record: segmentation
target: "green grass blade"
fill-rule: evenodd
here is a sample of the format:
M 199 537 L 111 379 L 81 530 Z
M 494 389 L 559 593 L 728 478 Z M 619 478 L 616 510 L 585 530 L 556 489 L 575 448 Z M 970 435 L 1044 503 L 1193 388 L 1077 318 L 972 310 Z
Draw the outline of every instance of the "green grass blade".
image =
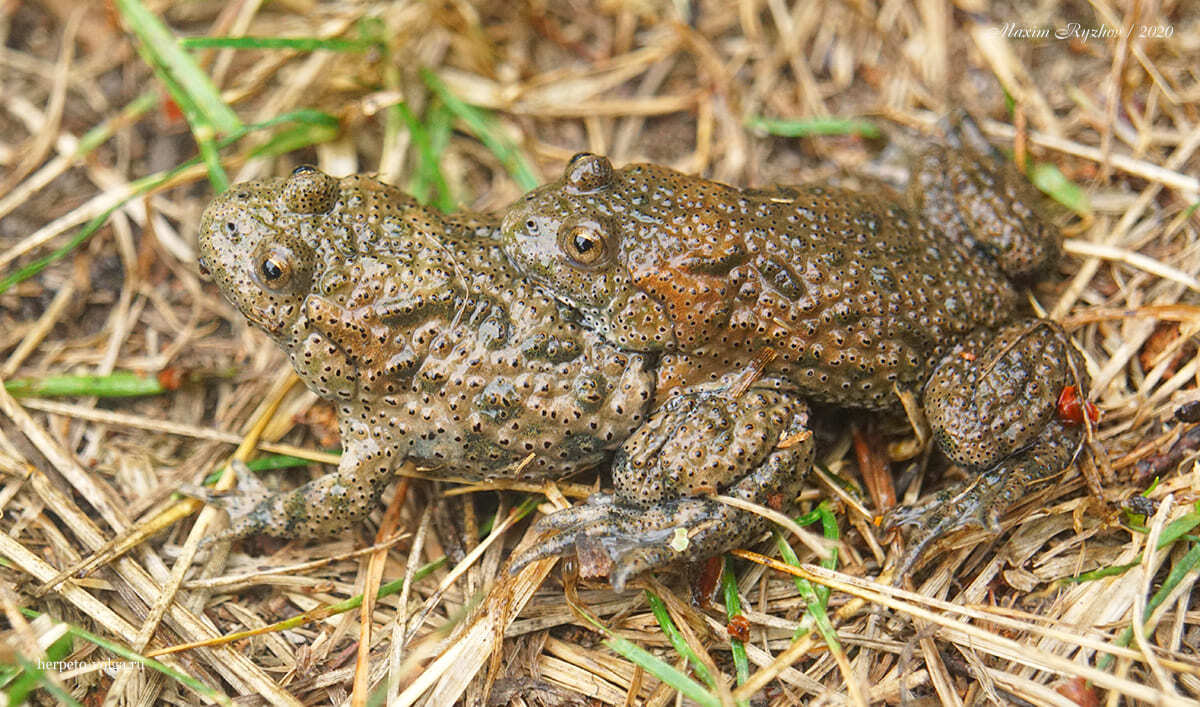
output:
M 695 673 L 712 689 L 716 690 L 716 682 L 711 674 L 688 644 L 673 622 L 663 601 L 657 595 L 645 589 L 645 595 L 660 626 L 675 650 L 691 664 Z
M 440 150 L 435 148 L 428 121 L 423 122 L 418 119 L 407 104 L 399 103 L 393 107 L 407 127 L 417 150 L 418 162 L 413 178 L 410 183 L 410 192 L 423 204 L 428 204 L 437 195 L 437 207 L 445 212 L 453 210 L 454 206 L 449 188 L 440 169 L 439 160 Z M 432 118 L 433 108 L 429 112 Z M 446 200 L 451 200 L 448 206 Z
M 632 642 L 623 638 L 613 636 L 604 640 L 603 644 L 645 670 L 652 675 L 676 690 L 686 698 L 690 699 L 703 707 L 720 707 L 720 700 L 709 692 L 701 685 L 671 665 Z
M 1140 564 L 1140 554 L 1137 561 L 1127 564 L 1101 568 L 1075 576 L 1064 577 L 1057 581 L 1061 584 L 1074 584 L 1087 582 L 1112 576 L 1117 576 Z
M 797 119 L 779 119 L 754 116 L 745 121 L 748 128 L 781 137 L 800 138 L 816 136 L 831 136 L 854 135 L 870 139 L 878 138 L 882 132 L 872 123 L 864 119 L 828 117 Z
M 742 615 L 740 601 L 736 579 L 727 562 L 721 577 L 721 584 L 728 622 Z M 744 644 L 741 640 L 730 636 L 731 654 L 734 662 L 737 684 L 742 686 L 749 678 L 749 663 Z
M 1162 586 L 1155 592 L 1147 603 L 1143 615 L 1140 619 L 1143 623 L 1149 620 L 1152 614 L 1171 592 L 1184 578 L 1189 573 L 1197 570 L 1200 565 L 1200 543 L 1195 543 L 1179 562 L 1173 566 Z M 1132 642 L 1134 635 L 1132 627 L 1127 627 L 1115 641 L 1116 646 L 1125 647 Z M 1105 654 L 1097 661 L 1097 667 L 1106 671 L 1113 661 L 1113 655 Z
M 89 221 L 65 244 L 49 254 L 33 261 L 23 266 L 0 280 L 0 294 L 23 281 L 35 275 L 49 265 L 68 254 L 88 239 L 103 225 L 114 211 L 124 205 L 129 200 L 125 200 L 109 208 Z
M 213 133 L 210 127 L 206 125 L 193 129 L 193 135 L 196 141 L 201 160 L 206 166 L 210 181 L 215 192 L 222 193 L 230 186 L 229 178 L 220 161 L 219 149 L 215 143 Z
M 1157 549 L 1162 549 L 1180 540 L 1185 540 L 1195 543 L 1200 543 L 1200 537 L 1193 536 L 1189 533 L 1200 524 L 1200 503 L 1196 503 L 1193 511 L 1172 521 L 1165 526 L 1160 534 Z M 1077 576 L 1067 577 L 1057 580 L 1062 584 L 1080 583 L 1122 574 L 1130 569 L 1139 565 L 1143 555 L 1139 553 L 1131 563 L 1101 568 Z M 1147 533 L 1148 529 L 1141 527 L 1134 527 L 1139 532 Z
M 427 69 L 422 69 L 421 74 L 426 85 L 442 100 L 452 113 L 466 124 L 468 130 L 486 146 L 500 161 L 522 189 L 529 190 L 537 186 L 539 181 L 529 160 L 510 139 L 496 128 L 494 118 L 489 112 L 466 103 L 452 92 L 439 77 Z
M 340 126 L 335 119 L 330 116 L 332 122 L 302 123 L 289 127 L 272 136 L 268 141 L 254 149 L 250 153 L 252 157 L 269 156 L 275 156 L 292 152 L 314 145 L 332 141 L 340 134 Z
M 813 603 L 809 596 L 815 594 L 816 602 L 824 607 L 829 595 L 829 591 L 827 587 L 825 592 L 817 592 L 809 581 L 799 577 L 793 577 L 793 581 L 797 589 L 809 604 Z M 791 545 L 781 533 L 776 532 L 775 536 L 782 558 L 787 564 L 798 567 L 800 563 Z M 793 633 L 793 641 L 798 639 L 810 631 L 815 618 L 815 613 L 807 610 L 801 620 L 801 626 Z
M 721 704 L 718 698 L 678 669 L 630 641 L 616 635 L 593 614 L 584 607 L 572 604 L 572 608 L 577 616 L 588 622 L 595 630 L 608 636 L 602 643 L 679 692 L 684 696 L 705 707 L 715 707 Z
M 1193 511 L 1170 522 L 1163 529 L 1159 537 L 1158 549 L 1162 549 L 1172 544 L 1181 538 L 1185 537 L 1188 533 L 1200 524 L 1200 502 Z
M 148 90 L 136 97 L 121 109 L 118 114 L 107 119 L 87 132 L 80 138 L 74 154 L 78 158 L 86 155 L 104 143 L 113 135 L 117 128 L 133 122 L 142 115 L 159 104 L 159 93 L 154 90 Z
M 17 682 L 3 693 L 7 698 L 6 704 L 18 705 L 24 703 L 29 692 L 40 687 L 57 700 L 59 704 L 75 707 L 83 706 L 54 682 L 46 677 L 43 670 L 39 669 L 37 665 L 18 655 L 16 660 L 24 672 Z
M 60 704 L 78 704 L 53 681 L 46 676 L 43 661 L 34 662 L 17 652 L 15 665 L 0 666 L 0 693 L 8 698 L 7 704 L 17 705 L 22 704 L 33 690 L 41 688 L 59 700 Z M 73 646 L 73 637 L 67 633 L 45 649 L 45 662 L 53 662 L 63 660 L 71 653 Z
M 445 213 L 450 213 L 458 209 L 458 203 L 455 192 L 441 170 L 440 165 L 442 156 L 448 147 L 453 133 L 454 115 L 446 105 L 438 99 L 431 104 L 426 117 L 426 126 L 428 131 L 430 152 L 432 157 L 431 172 L 435 185 L 440 185 L 433 203 L 437 208 Z
M 217 133 L 217 128 L 206 113 L 200 96 L 195 95 L 178 78 L 178 74 L 164 68 L 163 63 L 164 59 L 156 53 L 156 47 L 145 39 L 137 45 L 137 49 L 145 62 L 152 67 L 185 118 L 192 131 L 202 162 L 206 165 L 210 181 L 215 191 L 222 192 L 228 188 L 229 182 L 228 176 L 220 163 L 218 149 L 214 143 Z M 166 38 L 157 40 L 175 46 L 174 39 L 164 26 L 160 26 Z M 234 129 L 240 129 L 240 121 Z M 158 35 L 154 31 L 150 35 Z
M 1053 164 L 1040 162 L 1034 164 L 1028 172 L 1029 179 L 1036 187 L 1059 203 L 1084 217 L 1092 212 L 1088 196 L 1084 190 L 1072 182 Z
M 808 580 L 798 577 L 792 577 L 795 585 L 806 603 L 805 619 L 811 619 L 831 651 L 844 653 L 827 613 L 827 602 L 830 593 L 828 587 L 816 587 Z M 776 533 L 777 542 L 786 563 L 799 567 L 799 561 L 790 545 L 781 535 Z M 797 630 L 792 640 L 798 639 L 809 629 L 802 623 L 801 629 Z
M 315 460 L 285 455 L 266 455 L 245 463 L 250 471 L 260 471 L 293 468 L 323 463 Z M 226 470 L 226 466 L 221 466 L 213 471 L 202 480 L 201 485 L 210 486 L 216 483 Z M 327 454 L 338 455 L 342 454 L 342 450 L 338 447 L 321 450 Z
M 35 379 L 15 379 L 4 381 L 4 388 L 15 397 L 94 396 L 104 398 L 117 398 L 146 396 L 160 394 L 167 391 L 168 387 L 155 375 L 147 375 L 129 371 L 119 371 L 106 375 L 71 375 L 51 376 Z
M 252 471 L 260 471 L 293 468 L 306 466 L 313 463 L 311 460 L 287 455 L 268 455 L 250 461 L 246 463 L 248 468 Z
M 798 639 L 810 630 L 812 622 L 816 624 L 827 644 L 831 641 L 836 644 L 837 639 L 827 616 L 827 605 L 830 594 L 829 588 L 817 585 L 799 577 L 792 577 L 795 585 L 808 604 L 808 608 L 801 622 L 801 627 L 794 633 L 793 640 Z M 799 525 L 809 525 L 817 521 L 821 522 L 823 536 L 827 539 L 837 541 L 840 537 L 840 532 L 837 526 L 836 519 L 827 502 L 822 502 L 814 510 L 796 519 Z M 797 568 L 800 564 L 798 558 L 790 544 L 783 535 L 777 532 L 776 537 L 777 545 L 785 562 Z M 837 567 L 836 546 L 828 559 L 821 560 L 821 566 L 834 571 Z
M 222 193 L 228 186 L 229 180 L 220 162 L 216 140 L 217 136 L 234 134 L 242 129 L 242 122 L 223 100 L 217 88 L 161 20 L 145 8 L 139 0 L 117 0 L 117 7 L 131 30 L 140 40 L 138 51 L 154 70 L 184 114 L 192 130 L 202 161 L 206 166 L 214 189 Z
M 193 101 L 204 121 L 212 125 L 219 134 L 230 134 L 240 129 L 242 124 L 236 115 L 221 98 L 219 92 L 205 73 L 181 46 L 167 26 L 138 0 L 116 0 L 116 6 L 131 30 L 140 40 L 150 60 L 151 65 L 160 76 L 169 77 L 185 96 Z M 181 96 L 172 94 L 178 102 Z
M 1161 604 L 1175 587 L 1191 572 L 1195 571 L 1200 565 L 1200 544 L 1194 544 L 1184 556 L 1171 570 L 1163 583 L 1148 602 L 1143 617 L 1144 621 L 1149 620 L 1152 614 Z

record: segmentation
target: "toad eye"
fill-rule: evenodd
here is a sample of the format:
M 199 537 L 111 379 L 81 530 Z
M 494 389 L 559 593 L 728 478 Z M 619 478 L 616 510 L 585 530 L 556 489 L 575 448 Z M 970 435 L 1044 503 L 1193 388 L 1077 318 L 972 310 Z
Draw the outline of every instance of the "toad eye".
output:
M 568 224 L 560 231 L 559 240 L 559 246 L 561 250 L 573 264 L 585 267 L 598 265 L 605 259 L 608 253 L 608 244 L 604 233 L 598 223 L 590 220 L 579 223 Z
M 273 259 L 267 259 L 262 266 L 262 270 L 264 275 L 268 281 L 274 281 L 284 276 L 284 265 Z
M 259 267 L 265 285 L 269 288 L 275 290 L 281 290 L 289 284 L 293 270 L 293 255 L 290 250 L 282 246 L 274 246 L 262 257 Z

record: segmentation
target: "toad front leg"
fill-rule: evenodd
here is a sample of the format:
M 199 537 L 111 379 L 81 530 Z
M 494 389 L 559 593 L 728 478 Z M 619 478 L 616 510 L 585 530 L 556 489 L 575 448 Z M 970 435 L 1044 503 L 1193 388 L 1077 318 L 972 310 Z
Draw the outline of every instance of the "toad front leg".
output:
M 946 533 L 971 524 L 998 531 L 1000 515 L 1035 484 L 1059 472 L 1071 463 L 1083 444 L 1085 412 L 1076 417 L 1060 409 L 1059 400 L 1070 385 L 1081 400 L 1085 398 L 1088 380 L 1081 358 L 1057 323 L 1033 319 L 1011 324 L 997 332 L 977 331 L 947 355 L 926 386 L 923 405 L 938 445 L 948 458 L 974 475 L 974 479 L 946 489 L 913 506 L 896 508 L 890 515 L 889 525 L 917 525 L 900 574 L 908 571 L 928 544 Z
M 402 457 L 390 441 L 372 433 L 371 426 L 356 419 L 342 419 L 339 424 L 344 449 L 337 471 L 317 478 L 291 491 L 268 494 L 244 491 L 221 495 L 205 494 L 208 500 L 228 510 L 231 520 L 229 528 L 205 542 L 236 538 L 258 533 L 287 538 L 312 538 L 330 536 L 353 526 L 375 508 L 382 492 Z
M 669 562 L 702 560 L 728 550 L 762 532 L 768 524 L 759 516 L 732 507 L 711 497 L 722 494 L 783 510 L 790 509 L 813 455 L 807 405 L 795 395 L 760 384 L 739 394 L 725 387 L 699 386 L 668 399 L 622 447 L 614 464 L 614 493 L 595 494 L 584 504 L 549 515 L 538 524 L 552 535 L 514 561 L 514 570 L 536 559 L 578 551 L 589 575 L 602 575 L 607 568 L 613 587 L 620 591 L 630 577 Z

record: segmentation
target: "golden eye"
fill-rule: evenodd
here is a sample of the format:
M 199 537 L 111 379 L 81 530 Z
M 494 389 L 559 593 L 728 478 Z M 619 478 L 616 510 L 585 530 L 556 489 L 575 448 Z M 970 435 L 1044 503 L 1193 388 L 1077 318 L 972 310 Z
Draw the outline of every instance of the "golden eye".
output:
M 263 273 L 268 281 L 274 281 L 284 276 L 283 264 L 276 262 L 272 257 L 263 262 L 262 269 Z
M 595 265 L 603 260 L 607 253 L 607 242 L 597 224 L 589 222 L 572 225 L 562 231 L 559 244 L 562 251 L 573 263 L 583 266 Z
M 276 247 L 266 254 L 261 263 L 260 268 L 264 283 L 272 289 L 281 289 L 287 286 L 291 278 L 292 270 L 292 259 L 290 251 L 284 248 Z

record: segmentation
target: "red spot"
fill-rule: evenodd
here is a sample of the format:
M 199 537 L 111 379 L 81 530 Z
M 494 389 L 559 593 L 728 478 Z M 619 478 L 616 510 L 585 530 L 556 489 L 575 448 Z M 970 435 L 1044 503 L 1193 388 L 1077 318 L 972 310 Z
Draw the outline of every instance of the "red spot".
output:
M 1063 388 L 1057 402 L 1057 413 L 1060 419 L 1070 424 L 1077 425 L 1083 423 L 1085 419 L 1090 422 L 1095 422 L 1099 416 L 1097 408 L 1089 401 L 1080 397 L 1077 386 L 1069 385 Z
M 750 637 L 750 623 L 745 616 L 739 615 L 730 618 L 726 626 L 727 632 L 731 639 L 747 642 Z
M 160 371 L 157 375 L 158 382 L 164 390 L 171 391 L 178 390 L 182 385 L 184 381 L 184 374 L 183 370 L 177 367 L 167 367 Z
M 177 103 L 173 98 L 164 96 L 161 106 L 163 116 L 169 124 L 177 124 L 182 122 L 184 118 L 183 112 Z
M 970 362 L 974 362 L 976 359 L 976 353 L 969 351 L 963 351 L 958 354 L 964 360 Z
M 783 502 L 784 498 L 782 493 L 775 493 L 769 495 L 767 499 L 767 506 L 776 511 L 781 511 L 783 507 Z

